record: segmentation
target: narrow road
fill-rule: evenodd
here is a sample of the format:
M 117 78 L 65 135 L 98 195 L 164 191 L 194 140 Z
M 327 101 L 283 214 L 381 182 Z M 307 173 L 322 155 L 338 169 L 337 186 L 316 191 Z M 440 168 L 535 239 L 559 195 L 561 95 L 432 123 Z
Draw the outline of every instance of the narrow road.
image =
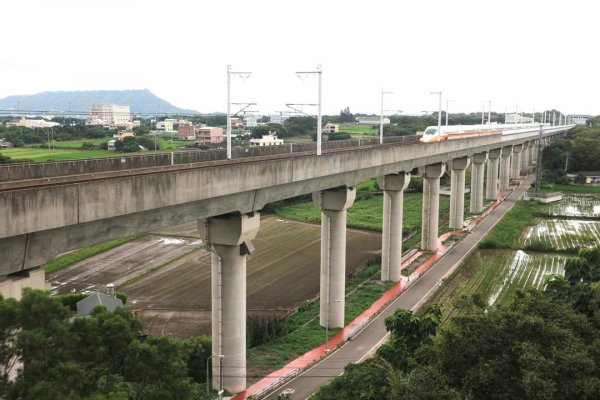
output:
M 385 318 L 391 315 L 399 308 L 414 310 L 418 309 L 433 293 L 443 279 L 450 274 L 475 247 L 483 237 L 488 232 L 528 189 L 533 179 L 527 176 L 516 189 L 475 227 L 470 234 L 454 246 L 416 282 L 406 290 L 350 341 L 347 342 L 335 352 L 281 387 L 265 398 L 274 400 L 283 390 L 290 388 L 295 391 L 291 398 L 295 400 L 306 399 L 324 385 L 337 376 L 343 373 L 344 368 L 347 364 L 359 362 L 373 353 L 388 336 L 383 322 Z

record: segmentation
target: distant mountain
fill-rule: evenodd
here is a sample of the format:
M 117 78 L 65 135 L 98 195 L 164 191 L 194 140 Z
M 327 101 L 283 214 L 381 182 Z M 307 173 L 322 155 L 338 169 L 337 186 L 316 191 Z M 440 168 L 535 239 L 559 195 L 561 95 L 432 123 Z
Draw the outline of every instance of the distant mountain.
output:
M 195 110 L 188 110 L 177 107 L 153 94 L 148 89 L 142 90 L 109 90 L 87 91 L 67 91 L 43 92 L 32 95 L 20 95 L 10 96 L 0 99 L 0 110 L 15 110 L 48 111 L 55 114 L 67 112 L 77 112 L 88 113 L 90 104 L 99 103 L 112 103 L 122 105 L 130 105 L 132 113 L 153 114 L 200 114 Z

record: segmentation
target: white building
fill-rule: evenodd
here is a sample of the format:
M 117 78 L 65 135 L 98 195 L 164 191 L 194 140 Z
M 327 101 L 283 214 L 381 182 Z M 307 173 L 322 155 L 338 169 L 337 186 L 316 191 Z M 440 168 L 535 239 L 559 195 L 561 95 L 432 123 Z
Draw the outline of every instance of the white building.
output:
M 521 114 L 513 113 L 511 114 L 506 114 L 505 122 L 508 124 L 513 123 L 530 123 L 534 122 L 532 117 L 528 117 Z
M 368 116 L 366 117 L 356 117 L 356 120 L 358 124 L 371 125 L 376 125 L 380 124 L 380 117 L 375 116 L 371 117 L 372 116 Z M 390 124 L 390 119 L 388 118 L 383 118 L 383 124 L 386 125 Z
M 579 125 L 586 125 L 587 123 L 587 119 L 591 117 L 589 115 L 575 114 L 570 114 L 572 115 L 567 115 L 567 119 L 569 122 L 572 121 L 572 123 Z
M 22 116 L 22 118 L 10 121 L 6 123 L 6 126 L 20 127 L 24 127 L 32 129 L 53 127 L 61 125 L 58 122 L 47 121 L 43 119 L 28 119 Z
M 262 139 L 250 139 L 250 146 L 253 147 L 262 146 L 283 145 L 284 143 L 283 139 L 278 139 L 275 133 L 276 132 L 271 132 L 267 135 L 262 135 Z
M 178 120 L 174 119 L 165 119 L 164 121 L 160 121 L 156 123 L 156 129 L 161 131 L 170 132 L 175 132 L 174 126 L 178 123 Z
M 91 104 L 89 108 L 90 114 L 87 120 L 87 125 L 100 125 L 112 127 L 128 127 L 131 123 L 130 106 L 126 105 L 108 104 Z

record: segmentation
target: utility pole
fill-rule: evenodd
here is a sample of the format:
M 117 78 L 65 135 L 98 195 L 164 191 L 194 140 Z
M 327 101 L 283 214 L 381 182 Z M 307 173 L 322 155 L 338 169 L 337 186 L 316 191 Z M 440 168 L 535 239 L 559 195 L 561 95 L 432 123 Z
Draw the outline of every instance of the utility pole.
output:
M 446 113 L 445 126 L 448 126 L 449 114 L 449 102 L 453 102 L 455 100 L 451 100 L 447 99 L 446 102 Z
M 491 100 L 488 100 L 488 130 L 491 129 Z
M 441 91 L 439 92 L 431 92 L 428 94 L 436 94 L 439 96 L 438 107 L 438 126 L 437 133 L 438 137 L 440 136 L 441 132 L 441 120 L 442 100 L 442 93 Z
M 536 173 L 535 188 L 537 194 L 541 191 L 542 165 L 542 140 L 543 128 L 543 124 L 540 124 L 539 130 L 538 141 L 537 154 L 536 169 Z
M 380 144 L 383 144 L 383 127 L 384 109 L 384 95 L 387 94 L 392 94 L 394 93 L 390 91 L 386 91 L 382 90 L 381 93 L 381 104 L 380 123 L 380 133 Z
M 317 105 L 317 155 L 321 155 L 322 131 L 322 115 L 321 111 L 322 105 L 322 67 L 319 63 L 314 71 L 297 71 L 296 73 L 298 77 L 302 77 L 302 75 L 317 75 L 318 79 L 318 89 L 317 104 L 299 104 L 289 103 L 285 105 L 297 112 L 310 116 L 312 116 L 298 109 L 294 108 L 294 106 L 312 106 Z
M 235 115 L 240 112 L 247 108 L 251 105 L 255 105 L 257 103 L 231 103 L 231 74 L 236 75 L 244 79 L 248 78 L 253 73 L 249 72 L 237 72 L 231 71 L 231 65 L 227 65 L 227 128 L 226 132 L 227 140 L 227 159 L 231 159 L 231 119 L 232 116 L 231 111 L 231 105 L 237 105 L 244 106 L 233 115 Z

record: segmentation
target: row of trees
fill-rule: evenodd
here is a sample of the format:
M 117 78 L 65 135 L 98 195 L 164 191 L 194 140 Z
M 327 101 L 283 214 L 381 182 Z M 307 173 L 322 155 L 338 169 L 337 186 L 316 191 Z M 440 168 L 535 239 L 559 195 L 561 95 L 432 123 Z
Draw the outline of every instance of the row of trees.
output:
M 489 308 L 478 296 L 459 301 L 460 315 L 452 319 L 444 329 L 439 328 L 440 310 L 430 306 L 420 317 L 407 310 L 399 310 L 384 322 L 391 335 L 389 342 L 379 349 L 377 356 L 363 363 L 348 366 L 343 375 L 317 393 L 314 399 L 413 399 L 596 399 L 600 390 L 600 249 L 582 251 L 578 257 L 567 262 L 565 276 L 550 277 L 545 292 L 532 290 L 518 293 L 511 305 Z
M 600 170 L 600 137 L 600 125 L 591 127 L 583 125 L 573 128 L 567 137 L 556 141 L 544 148 L 543 155 L 543 169 L 549 172 L 564 171 L 570 173 L 574 171 L 596 171 Z
M 92 399 L 96 400 L 111 399 L 205 399 L 205 362 L 210 353 L 210 337 L 200 337 L 180 341 L 141 335 L 142 323 L 122 307 L 110 313 L 102 307 L 96 308 L 90 316 L 72 318 L 72 313 L 59 298 L 49 296 L 47 292 L 36 290 L 25 290 L 20 301 L 0 298 L 0 399 Z M 19 367 L 16 381 L 9 381 L 9 374 Z M 14 363 L 21 360 L 21 365 Z
M 16 147 L 32 144 L 44 144 L 51 140 L 64 141 L 69 140 L 102 138 L 113 135 L 116 131 L 96 125 L 94 126 L 86 126 L 81 124 L 73 126 L 69 125 L 65 126 L 60 126 L 49 128 L 42 128 L 34 129 L 22 127 L 8 127 L 0 125 L 0 137 L 12 143 Z

